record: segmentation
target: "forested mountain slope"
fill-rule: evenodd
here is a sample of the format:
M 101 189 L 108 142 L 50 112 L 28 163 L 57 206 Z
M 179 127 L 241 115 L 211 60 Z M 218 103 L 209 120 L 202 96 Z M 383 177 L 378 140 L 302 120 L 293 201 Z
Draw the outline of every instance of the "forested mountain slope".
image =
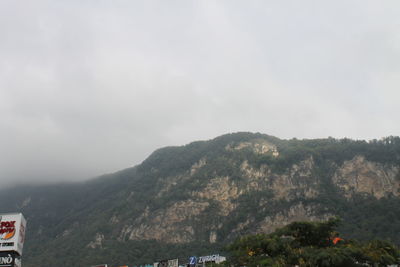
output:
M 154 259 L 190 256 L 213 252 L 240 235 L 261 232 L 269 233 L 282 226 L 294 221 L 304 220 L 313 221 L 325 220 L 338 214 L 343 221 L 340 231 L 348 238 L 368 239 L 381 238 L 400 244 L 400 137 L 392 137 L 368 142 L 345 139 L 283 140 L 263 134 L 236 133 L 221 136 L 209 141 L 199 141 L 180 147 L 168 147 L 157 150 L 140 165 L 82 183 L 40 186 L 22 186 L 0 191 L 0 213 L 21 211 L 28 220 L 27 242 L 25 247 L 24 266 L 42 266 L 45 259 L 49 266 L 86 266 L 97 263 L 110 262 L 125 264 L 151 263 Z

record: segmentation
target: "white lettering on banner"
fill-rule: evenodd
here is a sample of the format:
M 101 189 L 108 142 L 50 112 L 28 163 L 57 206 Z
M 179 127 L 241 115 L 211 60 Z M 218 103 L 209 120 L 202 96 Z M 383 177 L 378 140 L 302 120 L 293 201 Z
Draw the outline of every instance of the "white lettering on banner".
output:
M 220 254 L 214 254 L 216 255 L 212 255 L 199 257 L 198 263 L 202 263 L 211 262 L 219 263 L 225 261 L 226 259 L 225 257 L 218 255 Z
M 211 255 L 209 256 L 203 256 L 199 258 L 199 263 L 208 262 L 215 261 L 219 255 Z
M 8 257 L 0 257 L 0 264 L 11 264 L 13 260 L 13 257 L 9 254 L 8 253 Z

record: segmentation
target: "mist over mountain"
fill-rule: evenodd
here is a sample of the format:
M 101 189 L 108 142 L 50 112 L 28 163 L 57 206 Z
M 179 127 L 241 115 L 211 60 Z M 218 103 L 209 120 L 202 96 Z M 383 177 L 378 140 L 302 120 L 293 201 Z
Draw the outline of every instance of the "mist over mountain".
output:
M 224 245 L 243 234 L 268 233 L 293 221 L 323 221 L 334 216 L 340 216 L 343 221 L 340 228 L 344 238 L 373 239 L 387 239 L 400 245 L 400 137 L 391 137 L 368 141 L 344 139 L 284 140 L 264 134 L 242 132 L 224 135 L 208 141 L 197 141 L 184 146 L 162 148 L 155 151 L 139 165 L 84 182 L 30 186 L 19 186 L 0 190 L 0 213 L 21 211 L 28 220 L 24 261 L 24 266 L 41 266 L 45 260 L 48 266 L 85 266 L 105 262 L 116 264 L 131 264 L 150 263 L 158 259 L 178 257 L 183 260 L 192 255 L 202 255 L 221 251 Z
M 400 2 L 395 0 L 379 1 L 372 0 L 322 1 L 307 0 L 286 2 L 282 1 L 168 1 L 54 1 L 46 0 L 26 1 L 0 0 L 0 90 L 0 186 L 83 180 L 138 164 L 158 147 L 186 144 L 194 140 L 210 139 L 225 133 L 242 131 L 263 132 L 283 138 L 316 138 L 327 135 L 337 138 L 371 139 L 400 134 L 399 114 L 400 40 Z

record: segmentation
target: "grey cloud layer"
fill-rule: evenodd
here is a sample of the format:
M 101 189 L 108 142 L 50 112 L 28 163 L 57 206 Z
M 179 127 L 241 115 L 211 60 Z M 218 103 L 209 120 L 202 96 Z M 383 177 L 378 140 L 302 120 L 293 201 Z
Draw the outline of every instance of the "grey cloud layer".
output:
M 128 167 L 138 163 L 156 148 L 168 145 L 180 145 L 194 140 L 211 138 L 220 134 L 237 131 L 258 131 L 284 138 L 345 137 L 366 139 L 399 134 L 400 128 L 398 121 L 399 108 L 400 52 L 400 19 L 397 13 L 400 7 L 398 1 L 336 1 L 328 3 L 317 1 L 167 1 L 35 1 L 6 1 L 0 1 L 0 144 L 1 150 L 0 185 L 33 181 L 77 180 Z

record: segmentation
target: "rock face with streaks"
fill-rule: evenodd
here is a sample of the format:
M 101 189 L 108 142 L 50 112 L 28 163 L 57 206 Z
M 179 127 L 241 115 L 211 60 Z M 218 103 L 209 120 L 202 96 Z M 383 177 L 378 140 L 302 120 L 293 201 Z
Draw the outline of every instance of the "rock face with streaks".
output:
M 333 183 L 340 188 L 347 197 L 351 197 L 352 194 L 357 193 L 363 193 L 370 194 L 379 199 L 390 194 L 397 196 L 399 196 L 400 181 L 399 176 L 400 170 L 399 166 L 392 166 L 369 161 L 362 156 L 357 156 L 352 159 L 344 162 L 344 164 L 338 168 L 333 178 Z
M 396 211 L 400 206 L 400 138 L 393 137 L 371 142 L 329 139 L 309 140 L 282 140 L 268 135 L 247 133 L 227 134 L 208 141 L 195 142 L 181 147 L 170 147 L 159 149 L 137 166 L 83 183 L 40 187 L 23 187 L 0 192 L 0 210 L 7 212 L 22 211 L 27 218 L 28 226 L 25 266 L 39 266 L 42 259 L 41 254 L 53 260 L 51 265 L 57 266 L 60 245 L 74 254 L 78 245 L 80 256 L 93 266 L 89 259 L 99 251 L 103 251 L 107 255 L 118 255 L 122 258 L 135 252 L 136 258 L 141 258 L 147 250 L 155 254 L 158 248 L 163 248 L 165 258 L 177 248 L 204 248 L 221 246 L 241 235 L 253 233 L 269 233 L 280 227 L 295 221 L 320 221 L 338 215 L 344 218 L 344 233 L 350 236 L 364 234 L 372 229 L 378 234 L 380 225 L 386 225 L 382 237 L 400 241 L 400 217 Z M 42 253 L 36 253 L 39 247 Z M 391 207 L 387 212 L 384 207 Z
M 395 196 L 399 196 L 399 167 L 370 161 L 359 155 L 353 157 L 340 163 L 330 162 L 332 177 L 321 177 L 318 173 L 319 167 L 311 153 L 287 165 L 284 170 L 277 170 L 276 165 L 283 156 L 276 145 L 262 139 L 257 138 L 246 142 L 230 143 L 224 146 L 225 156 L 221 164 L 214 158 L 204 155 L 187 169 L 180 172 L 174 176 L 168 176 L 158 181 L 160 191 L 156 194 L 156 198 L 164 198 L 183 184 L 188 185 L 192 182 L 199 185 L 195 188 L 189 186 L 187 191 L 180 191 L 185 200 L 168 203 L 153 212 L 146 211 L 137 219 L 130 222 L 123 226 L 119 235 L 119 240 L 155 240 L 172 243 L 189 243 L 199 239 L 212 243 L 233 238 L 240 234 L 247 233 L 270 232 L 291 222 L 301 220 L 310 221 L 325 220 L 336 215 L 334 211 L 324 208 L 318 200 L 325 192 L 326 184 L 337 189 L 340 195 L 348 199 L 355 194 L 366 193 L 378 199 L 391 194 Z M 231 156 L 245 150 L 247 157 L 238 157 Z M 256 164 L 251 155 L 262 159 L 266 156 L 265 160 Z M 217 168 L 224 168 L 235 171 L 222 172 Z M 232 221 L 232 218 L 241 218 Z

